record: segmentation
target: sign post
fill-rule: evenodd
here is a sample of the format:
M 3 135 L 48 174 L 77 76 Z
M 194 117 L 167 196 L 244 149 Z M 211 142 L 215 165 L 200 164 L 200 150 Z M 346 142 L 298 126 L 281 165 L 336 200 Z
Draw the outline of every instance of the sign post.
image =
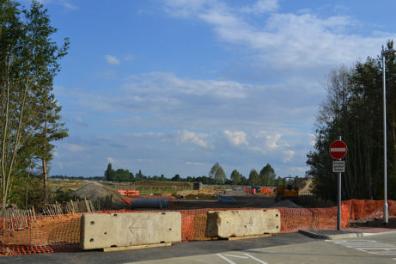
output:
M 342 159 L 346 157 L 347 151 L 347 146 L 340 136 L 338 140 L 333 141 L 330 145 L 330 147 L 329 151 L 330 155 L 333 160 L 333 172 L 338 174 L 337 181 L 337 191 L 338 189 L 337 198 L 337 230 L 341 230 L 341 182 L 342 184 L 341 177 L 343 172 L 344 174 L 345 170 L 345 161 Z

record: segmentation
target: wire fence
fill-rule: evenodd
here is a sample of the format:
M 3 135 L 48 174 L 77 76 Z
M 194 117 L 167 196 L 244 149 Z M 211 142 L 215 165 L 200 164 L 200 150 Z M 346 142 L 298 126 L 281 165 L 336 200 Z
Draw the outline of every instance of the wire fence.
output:
M 61 214 L 37 215 L 34 211 L 24 212 L 10 211 L 0 217 L 0 255 L 6 255 L 10 256 L 41 253 L 62 252 L 79 251 L 80 231 L 80 221 L 82 213 L 76 211 Z M 281 233 L 295 232 L 301 229 L 335 229 L 336 223 L 337 207 L 329 207 L 327 208 L 279 208 L 281 215 Z M 232 210 L 250 210 L 258 208 L 207 208 L 203 209 L 179 210 L 171 210 L 180 212 L 182 217 L 182 241 L 207 240 L 214 239 L 207 235 L 207 215 L 208 211 Z M 382 217 L 383 213 L 383 201 L 375 200 L 349 200 L 343 202 L 342 209 L 342 227 L 348 227 L 351 221 L 372 219 Z M 389 201 L 390 216 L 396 216 L 396 201 Z M 118 210 L 117 213 L 132 212 L 142 212 L 142 210 Z M 116 211 L 101 211 L 98 213 L 110 213 Z

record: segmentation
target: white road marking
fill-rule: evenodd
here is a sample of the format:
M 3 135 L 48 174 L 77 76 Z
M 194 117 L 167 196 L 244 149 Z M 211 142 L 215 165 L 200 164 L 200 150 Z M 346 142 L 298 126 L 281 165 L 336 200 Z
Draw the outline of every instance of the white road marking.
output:
M 226 257 L 229 257 L 243 259 L 251 259 L 261 264 L 268 264 L 268 263 L 258 258 L 247 253 L 243 253 L 244 255 L 240 256 L 242 255 L 228 254 L 229 253 L 225 254 L 226 253 L 222 254 L 218 253 L 217 256 L 224 260 L 228 263 L 231 264 L 238 264 L 232 260 Z
M 267 262 L 265 262 L 247 253 L 245 253 L 245 255 L 258 262 L 262 264 L 267 264 Z
M 232 257 L 236 258 L 247 259 L 250 257 L 237 255 L 228 254 L 224 254 L 224 256 Z
M 219 253 L 220 254 L 216 254 L 216 255 L 226 261 L 227 263 L 232 264 L 237 264 L 235 262 L 231 260 Z
M 345 247 L 353 249 L 370 254 L 388 256 L 396 256 L 396 246 L 391 244 L 388 244 L 371 240 L 334 240 L 336 241 L 331 240 L 327 240 L 327 242 L 331 242 L 335 244 L 341 245 Z M 396 260 L 396 258 L 393 259 Z

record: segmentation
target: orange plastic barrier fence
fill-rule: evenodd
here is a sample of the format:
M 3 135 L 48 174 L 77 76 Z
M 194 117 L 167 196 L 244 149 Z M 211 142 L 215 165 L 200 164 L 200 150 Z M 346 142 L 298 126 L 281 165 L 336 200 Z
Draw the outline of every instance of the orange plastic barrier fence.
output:
M 126 190 L 121 189 L 117 190 L 118 193 L 124 196 L 131 197 L 135 197 L 140 196 L 140 191 L 138 190 Z
M 337 207 L 332 207 L 330 208 L 279 208 L 281 215 L 281 232 L 287 233 L 290 232 L 296 232 L 300 229 L 320 230 L 332 229 L 336 229 L 337 219 Z M 342 207 L 342 213 L 341 226 L 344 228 L 348 226 L 350 221 L 349 207 L 344 205 Z
M 270 195 L 274 193 L 273 188 L 269 187 L 261 187 L 260 192 L 260 193 Z
M 15 229 L 10 229 L 9 225 L 5 225 L 4 219 L 0 219 L 0 255 L 20 255 L 29 254 L 74 251 L 79 250 L 80 228 L 80 222 L 81 214 L 69 214 L 71 215 L 51 216 L 42 216 L 35 219 L 26 219 L 26 227 Z M 290 232 L 295 232 L 301 229 L 335 229 L 336 223 L 337 207 L 329 208 L 279 208 L 281 215 L 281 232 L 285 233 Z M 204 209 L 178 210 L 182 216 L 182 241 L 203 240 L 211 239 L 206 235 L 207 223 L 207 211 L 232 210 L 249 210 L 258 208 L 206 208 Z M 383 201 L 373 200 L 349 200 L 343 202 L 342 209 L 342 227 L 347 227 L 351 221 L 371 219 L 377 217 L 382 217 Z M 396 201 L 389 201 L 389 210 L 391 216 L 396 216 Z M 107 211 L 102 213 L 140 212 L 143 210 L 118 210 L 116 211 Z

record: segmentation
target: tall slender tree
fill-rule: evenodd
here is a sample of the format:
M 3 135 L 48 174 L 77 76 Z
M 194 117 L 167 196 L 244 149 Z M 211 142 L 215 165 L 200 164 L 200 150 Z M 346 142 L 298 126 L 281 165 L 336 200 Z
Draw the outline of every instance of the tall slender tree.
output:
M 252 169 L 249 174 L 249 178 L 248 180 L 251 185 L 259 185 L 260 183 L 260 178 L 258 173 L 256 169 Z
M 65 55 L 68 47 L 68 40 L 61 47 L 50 39 L 55 30 L 50 24 L 48 14 L 42 4 L 34 1 L 29 9 L 22 8 L 13 0 L 0 0 L 0 86 L 1 114 L 0 124 L 1 128 L 1 196 L 3 207 L 7 204 L 8 197 L 13 183 L 18 175 L 26 172 L 27 167 L 31 165 L 33 161 L 41 161 L 44 183 L 44 200 L 47 201 L 47 161 L 52 158 L 53 142 L 66 136 L 67 132 L 60 120 L 60 108 L 55 99 L 53 92 L 53 80 L 59 69 L 59 59 Z
M 271 165 L 268 162 L 261 170 L 259 175 L 260 181 L 261 184 L 266 186 L 273 185 L 275 184 L 275 180 L 276 176 L 275 172 Z
M 213 179 L 218 184 L 224 184 L 226 180 L 226 175 L 223 168 L 222 168 L 218 162 L 216 162 L 212 167 L 209 173 L 209 177 Z
M 230 177 L 233 183 L 234 184 L 236 185 L 241 183 L 242 179 L 242 177 L 240 173 L 236 170 L 233 170 Z

